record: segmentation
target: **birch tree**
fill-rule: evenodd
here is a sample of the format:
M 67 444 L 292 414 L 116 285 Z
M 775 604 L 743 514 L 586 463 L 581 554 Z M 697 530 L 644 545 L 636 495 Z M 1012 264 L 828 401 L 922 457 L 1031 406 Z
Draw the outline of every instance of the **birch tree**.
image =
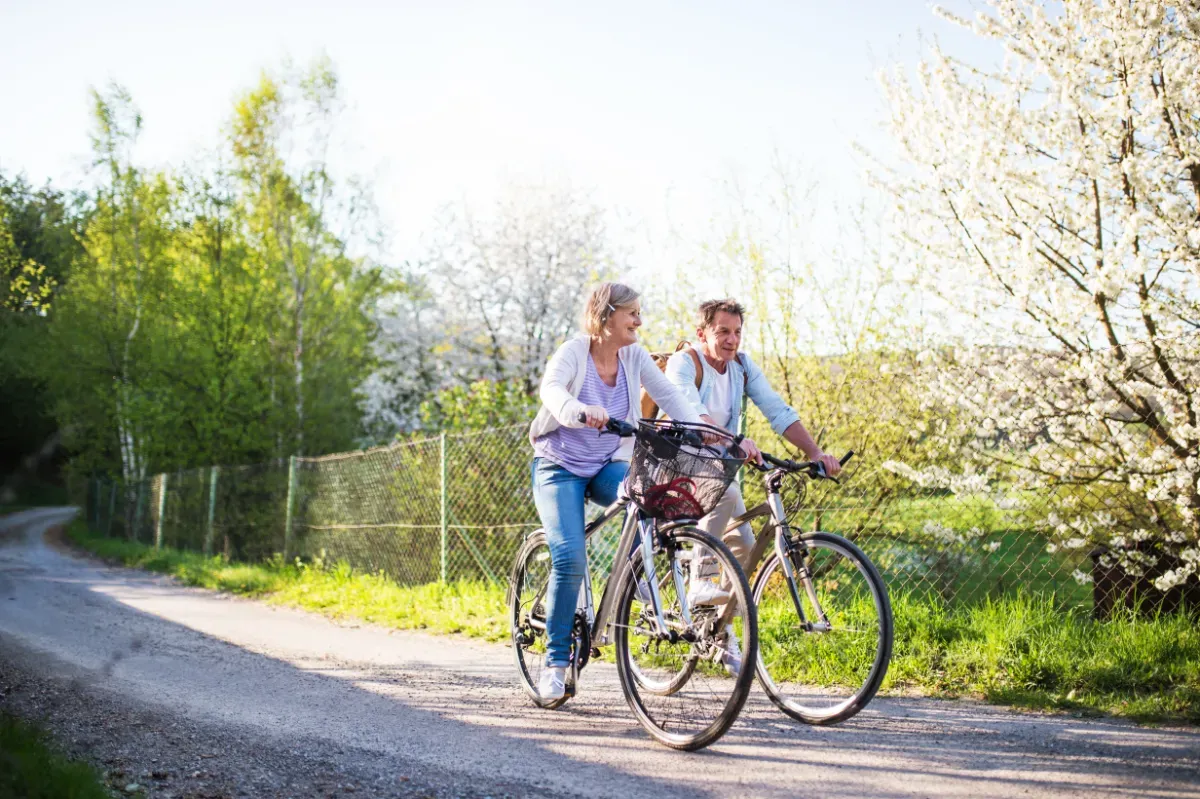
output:
M 361 311 L 379 286 L 379 270 L 348 254 L 347 247 L 365 216 L 361 196 L 336 181 L 331 163 L 336 125 L 343 105 L 335 72 L 327 61 L 318 61 L 304 72 L 288 71 L 280 78 L 265 74 L 257 87 L 240 98 L 235 111 L 232 134 L 233 151 L 244 186 L 249 236 L 260 257 L 275 268 L 287 296 L 280 308 L 279 326 L 269 336 L 270 346 L 285 356 L 290 364 L 286 374 L 272 375 L 273 399 L 289 400 L 293 419 L 292 441 L 279 443 L 280 451 L 305 452 L 324 448 L 310 436 L 337 416 L 339 424 L 358 424 L 353 402 L 336 405 L 321 402 L 322 419 L 312 419 L 316 397 L 333 398 L 347 382 L 358 383 L 358 371 L 366 364 L 371 326 Z M 325 367 L 320 374 L 313 374 L 314 361 Z
M 1153 574 L 1163 590 L 1182 583 L 1200 567 L 1200 136 L 1200 13 L 1195 3 L 989 0 L 988 11 L 969 21 L 939 10 L 941 17 L 1003 47 L 1003 63 L 988 66 L 963 62 L 934 47 L 911 75 L 901 67 L 884 76 L 892 129 L 903 163 L 874 174 L 895 199 L 906 246 L 929 267 L 927 286 L 972 325 L 955 347 L 929 350 L 925 374 L 941 395 L 930 407 L 957 408 L 967 424 L 942 426 L 940 434 L 970 450 L 989 473 L 1060 499 L 1038 519 L 1058 547 L 1081 548 L 1101 542 L 1131 574 Z
M 148 349 L 156 344 L 151 320 L 165 289 L 164 253 L 168 234 L 164 224 L 169 214 L 170 186 L 161 174 L 145 172 L 134 163 L 133 153 L 141 127 L 141 117 L 127 92 L 117 85 L 102 93 L 93 91 L 93 152 L 98 181 L 93 211 L 81 238 L 83 251 L 71 271 L 70 281 L 56 302 L 51 333 L 56 342 L 50 352 L 56 365 L 51 376 L 68 415 L 63 424 L 74 428 L 75 446 L 97 453 L 107 449 L 103 441 L 113 441 L 120 473 L 128 486 L 145 477 L 148 461 L 145 418 L 154 393 L 143 378 Z M 79 437 L 99 437 L 95 444 L 80 446 Z

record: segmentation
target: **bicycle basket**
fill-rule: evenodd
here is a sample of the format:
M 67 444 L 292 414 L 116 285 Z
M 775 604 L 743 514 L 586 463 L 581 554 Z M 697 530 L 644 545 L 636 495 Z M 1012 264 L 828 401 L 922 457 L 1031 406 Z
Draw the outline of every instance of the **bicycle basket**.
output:
M 694 438 L 696 431 L 706 428 L 663 420 L 641 420 L 636 438 L 626 484 L 630 497 L 647 516 L 670 521 L 688 518 L 699 519 L 712 511 L 735 477 L 744 460 L 740 449 L 730 441 L 700 446 L 687 441 L 689 434 Z

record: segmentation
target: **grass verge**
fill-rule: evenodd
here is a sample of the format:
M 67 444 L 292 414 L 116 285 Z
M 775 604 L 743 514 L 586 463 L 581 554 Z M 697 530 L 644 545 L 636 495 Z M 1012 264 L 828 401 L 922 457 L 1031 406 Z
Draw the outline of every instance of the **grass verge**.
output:
M 5 713 L 0 713 L 0 796 L 17 799 L 106 799 L 111 796 L 96 770 L 87 764 L 69 760 L 56 752 L 46 734 L 38 728 Z
M 483 582 L 461 582 L 410 587 L 400 586 L 385 576 L 354 571 L 347 564 L 285 563 L 280 559 L 254 565 L 230 562 L 223 558 L 164 548 L 160 550 L 134 542 L 90 535 L 82 521 L 77 519 L 67 529 L 70 542 L 107 560 L 176 577 L 184 583 L 318 612 L 337 618 L 353 618 L 399 629 L 415 629 L 446 634 L 459 633 L 490 641 L 507 639 L 503 590 Z
M 1066 610 L 1051 596 L 1013 596 L 952 608 L 930 599 L 897 593 L 892 598 L 896 628 L 895 648 L 884 691 L 915 691 L 937 697 L 969 696 L 1020 707 L 1122 716 L 1144 723 L 1200 723 L 1200 624 L 1185 615 L 1143 619 L 1128 615 L 1097 623 L 1081 610 Z M 285 564 L 280 560 L 258 565 L 231 563 L 220 558 L 92 536 L 77 519 L 68 530 L 69 540 L 90 552 L 125 565 L 173 575 L 185 583 L 316 611 L 338 618 L 353 618 L 401 629 L 420 629 L 438 633 L 459 633 L 491 641 L 507 639 L 503 590 L 486 582 L 466 582 L 405 588 L 380 575 L 357 572 L 345 564 Z

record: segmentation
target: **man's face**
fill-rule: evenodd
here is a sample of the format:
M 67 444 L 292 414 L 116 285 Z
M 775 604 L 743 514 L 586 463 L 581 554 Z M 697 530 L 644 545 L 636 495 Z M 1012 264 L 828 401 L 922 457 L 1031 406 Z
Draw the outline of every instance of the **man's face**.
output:
M 711 324 L 698 330 L 697 334 L 703 351 L 709 358 L 727 361 L 733 361 L 737 356 L 742 333 L 742 320 L 738 315 L 723 311 L 719 311 L 715 316 Z

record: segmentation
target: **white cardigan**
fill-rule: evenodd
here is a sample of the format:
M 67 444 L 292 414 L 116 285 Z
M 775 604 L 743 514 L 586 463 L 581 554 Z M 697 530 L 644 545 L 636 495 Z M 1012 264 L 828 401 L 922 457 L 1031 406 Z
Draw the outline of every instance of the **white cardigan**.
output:
M 563 343 L 550 360 L 540 386 L 541 407 L 529 430 L 530 442 L 560 427 L 579 428 L 586 426 L 577 420 L 579 414 L 586 406 L 576 398 L 584 383 L 590 346 L 590 337 L 580 336 Z M 643 382 L 647 392 L 672 419 L 690 422 L 701 422 L 700 418 L 679 389 L 665 377 L 643 346 L 635 344 L 624 347 L 618 351 L 619 360 L 624 368 L 629 395 L 629 411 L 625 422 L 635 425 L 640 417 L 640 394 Z M 632 455 L 633 438 L 625 438 L 611 460 L 629 461 Z

